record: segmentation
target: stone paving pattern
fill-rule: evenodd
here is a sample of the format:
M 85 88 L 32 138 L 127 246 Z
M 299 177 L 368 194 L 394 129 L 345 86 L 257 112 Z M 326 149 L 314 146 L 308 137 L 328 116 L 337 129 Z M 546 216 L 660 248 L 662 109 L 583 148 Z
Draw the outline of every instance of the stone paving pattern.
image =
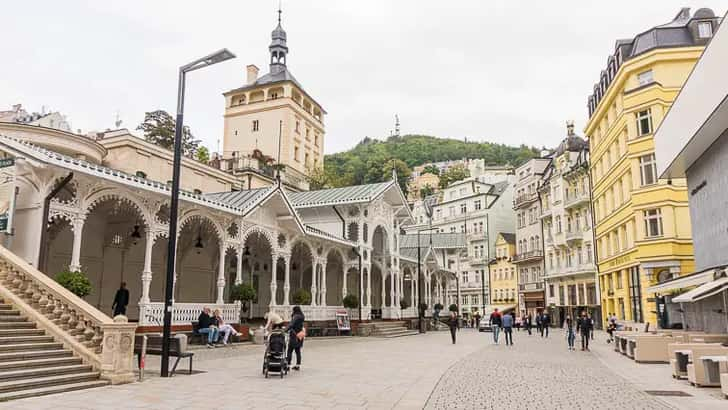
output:
M 599 334 L 591 352 L 569 352 L 561 331 L 554 331 L 548 340 L 514 331 L 515 346 L 491 345 L 491 334 L 465 329 L 459 332 L 457 345 L 451 345 L 449 332 L 432 332 L 427 334 L 393 339 L 361 338 L 307 340 L 303 353 L 303 368 L 301 372 L 293 372 L 283 380 L 277 378 L 265 379 L 261 374 L 263 347 L 254 345 L 196 350 L 195 369 L 205 372 L 189 376 L 181 373 L 169 380 L 158 377 L 159 359 L 149 357 L 147 381 L 3 403 L 0 409 L 271 409 L 275 408 L 406 409 L 439 408 L 516 409 L 659 409 L 673 408 L 702 410 L 728 408 L 728 402 L 717 398 L 716 389 L 694 389 L 684 381 L 672 381 L 666 365 L 639 365 L 612 351 Z M 668 390 L 683 390 L 695 396 L 686 398 L 656 398 L 642 391 L 663 386 Z M 184 371 L 186 363 L 182 362 L 179 367 Z

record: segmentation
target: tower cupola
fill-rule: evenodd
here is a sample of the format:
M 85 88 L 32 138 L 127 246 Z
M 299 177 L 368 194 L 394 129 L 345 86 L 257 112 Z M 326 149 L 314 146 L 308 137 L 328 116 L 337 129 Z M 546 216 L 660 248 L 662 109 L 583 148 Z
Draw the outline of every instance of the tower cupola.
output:
M 286 70 L 286 61 L 288 50 L 287 44 L 286 43 L 287 37 L 286 33 L 281 24 L 281 16 L 282 12 L 279 7 L 278 14 L 278 26 L 273 30 L 271 35 L 272 39 L 269 49 L 271 55 L 270 66 L 270 74 L 276 74 Z

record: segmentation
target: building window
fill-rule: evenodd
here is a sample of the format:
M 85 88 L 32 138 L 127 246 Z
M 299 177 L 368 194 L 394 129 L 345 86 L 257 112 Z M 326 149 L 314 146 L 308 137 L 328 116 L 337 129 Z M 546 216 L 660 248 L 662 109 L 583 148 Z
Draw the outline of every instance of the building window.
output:
M 476 200 L 475 202 L 474 200 L 474 210 L 476 210 L 476 211 L 481 209 L 481 202 L 480 200 Z
M 650 154 L 639 157 L 640 166 L 641 184 L 642 186 L 655 184 L 657 181 L 657 176 L 656 163 L 654 154 Z
M 306 140 L 310 140 L 310 130 L 308 127 L 305 132 L 305 136 Z
M 657 237 L 663 235 L 663 230 L 661 214 L 661 210 L 659 209 L 655 209 L 647 210 L 643 211 L 643 215 L 645 223 L 645 233 L 647 237 Z
M 296 121 L 295 126 L 295 132 L 300 134 L 300 121 Z
M 319 136 L 320 135 L 316 134 L 314 136 L 314 145 L 318 147 L 319 145 Z
M 653 72 L 652 70 L 648 70 L 646 71 L 638 74 L 638 77 L 637 75 L 639 85 L 642 86 L 653 82 L 654 81 L 653 76 Z
M 259 120 L 253 120 L 252 123 L 252 131 L 255 132 L 259 131 Z
M 643 136 L 652 133 L 652 127 L 651 110 L 647 109 L 637 113 L 637 130 L 639 136 Z
M 699 38 L 709 38 L 713 35 L 711 22 L 699 22 L 698 25 L 698 34 Z
M 460 212 L 461 214 L 465 214 L 467 211 L 467 205 L 464 203 L 460 205 Z
M 140 178 L 147 178 L 147 174 L 145 172 L 141 171 L 136 171 L 135 175 Z
M 295 146 L 294 149 L 294 160 L 300 162 L 300 150 L 298 146 Z
M 309 153 L 306 153 L 305 156 L 305 160 L 304 162 L 305 166 L 309 166 L 310 161 L 310 157 Z
M 196 195 L 202 195 L 202 191 L 199 189 L 194 189 L 193 192 Z

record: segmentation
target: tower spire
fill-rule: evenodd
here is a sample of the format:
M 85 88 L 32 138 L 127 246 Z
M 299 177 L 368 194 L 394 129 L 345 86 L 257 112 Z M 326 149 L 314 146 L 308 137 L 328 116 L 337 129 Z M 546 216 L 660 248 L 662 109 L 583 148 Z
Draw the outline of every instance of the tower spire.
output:
M 273 31 L 271 35 L 272 40 L 269 49 L 271 55 L 270 64 L 270 70 L 271 74 L 277 74 L 285 71 L 288 48 L 286 43 L 287 37 L 286 33 L 281 24 L 282 20 L 282 9 L 279 1 L 278 16 L 278 25 Z
M 282 9 L 281 4 L 281 0 L 279 0 L 278 15 L 278 22 L 279 26 L 281 25 Z

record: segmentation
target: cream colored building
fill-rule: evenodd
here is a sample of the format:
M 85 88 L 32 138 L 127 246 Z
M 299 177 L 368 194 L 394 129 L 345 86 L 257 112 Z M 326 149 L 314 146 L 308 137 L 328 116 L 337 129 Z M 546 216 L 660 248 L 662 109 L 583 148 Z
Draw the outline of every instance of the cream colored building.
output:
M 326 113 L 322 106 L 309 95 L 288 69 L 287 64 L 288 49 L 286 41 L 288 37 L 282 27 L 279 18 L 279 24 L 272 33 L 272 41 L 269 47 L 270 55 L 269 73 L 259 76 L 259 68 L 254 65 L 248 65 L 244 85 L 225 92 L 224 136 L 223 159 L 234 161 L 241 158 L 255 158 L 261 154 L 270 158 L 276 163 L 280 154 L 280 163 L 285 165 L 288 179 L 291 184 L 305 190 L 308 186 L 305 177 L 311 169 L 323 167 L 324 145 L 324 117 Z
M 513 259 L 516 254 L 516 236 L 512 233 L 501 233 L 497 235 L 495 242 L 495 257 L 490 260 L 489 265 L 489 275 L 491 308 L 498 308 L 501 312 L 506 313 L 512 311 L 520 315 L 518 295 L 518 277 L 516 265 L 513 263 Z

